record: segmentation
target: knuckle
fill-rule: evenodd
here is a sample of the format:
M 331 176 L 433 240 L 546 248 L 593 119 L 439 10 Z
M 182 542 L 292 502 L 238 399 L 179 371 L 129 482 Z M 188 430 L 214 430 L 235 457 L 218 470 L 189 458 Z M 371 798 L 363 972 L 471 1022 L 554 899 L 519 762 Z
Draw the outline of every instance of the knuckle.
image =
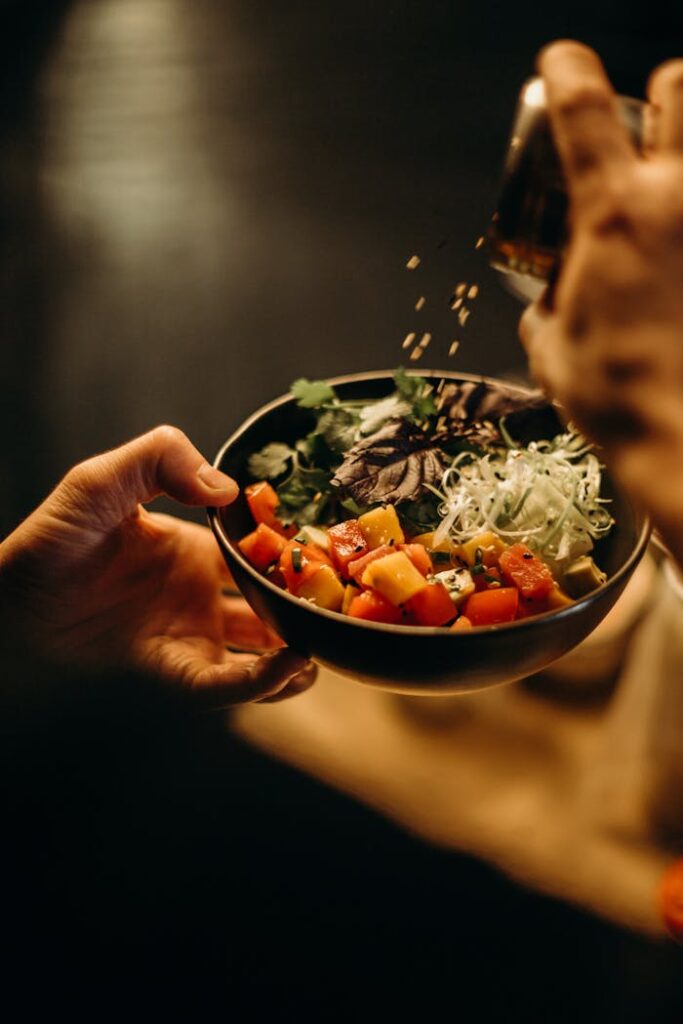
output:
M 94 479 L 97 475 L 97 456 L 81 462 L 70 468 L 63 478 L 62 485 L 67 489 L 73 491 L 81 491 L 90 488 Z
M 160 446 L 164 447 L 173 446 L 187 442 L 187 436 L 178 428 L 172 425 L 166 424 L 161 424 L 154 428 L 149 435 L 152 441 Z

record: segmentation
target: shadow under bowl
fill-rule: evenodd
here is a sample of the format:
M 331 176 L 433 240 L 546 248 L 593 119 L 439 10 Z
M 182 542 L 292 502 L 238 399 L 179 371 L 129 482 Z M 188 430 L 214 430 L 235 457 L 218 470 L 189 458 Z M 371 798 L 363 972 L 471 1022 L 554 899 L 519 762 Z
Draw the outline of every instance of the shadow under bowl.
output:
M 650 524 L 604 473 L 603 494 L 612 500 L 611 511 L 616 522 L 609 535 L 596 545 L 595 559 L 608 576 L 607 582 L 569 607 L 516 622 L 455 633 L 447 629 L 388 625 L 364 622 L 317 607 L 278 588 L 247 562 L 236 544 L 254 526 L 243 492 L 231 506 L 208 510 L 209 521 L 226 562 L 248 603 L 295 651 L 352 679 L 391 691 L 416 695 L 446 695 L 477 690 L 516 680 L 540 671 L 582 642 L 609 612 L 625 587 L 646 548 Z M 250 482 L 247 470 L 248 457 L 272 440 L 292 444 L 312 428 L 313 414 L 298 407 L 292 396 L 284 396 L 259 409 L 227 440 L 214 459 L 214 465 L 237 480 L 241 487 Z M 330 381 L 342 399 L 374 399 L 390 394 L 394 387 L 392 371 L 378 371 L 335 378 Z M 508 383 L 461 373 L 433 370 L 420 373 L 436 384 L 439 380 L 481 382 L 494 385 Z M 553 412 L 536 439 L 553 437 L 562 427 Z M 530 393 L 519 387 L 521 400 Z

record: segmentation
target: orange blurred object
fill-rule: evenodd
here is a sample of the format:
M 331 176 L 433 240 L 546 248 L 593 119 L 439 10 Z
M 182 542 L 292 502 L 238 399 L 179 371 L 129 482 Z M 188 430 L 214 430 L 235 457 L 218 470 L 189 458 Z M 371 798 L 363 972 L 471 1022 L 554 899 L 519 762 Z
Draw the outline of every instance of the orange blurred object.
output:
M 660 907 L 664 922 L 669 933 L 677 942 L 683 943 L 683 858 L 675 861 L 665 872 L 660 883 L 659 896 Z

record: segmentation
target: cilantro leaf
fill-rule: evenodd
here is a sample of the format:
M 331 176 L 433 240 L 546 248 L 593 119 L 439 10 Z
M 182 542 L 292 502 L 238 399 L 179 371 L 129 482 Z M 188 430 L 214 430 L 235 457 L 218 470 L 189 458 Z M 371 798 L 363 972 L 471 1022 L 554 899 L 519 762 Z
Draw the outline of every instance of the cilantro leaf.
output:
M 277 489 L 279 504 L 277 512 L 278 518 L 285 524 L 309 525 L 319 521 L 318 517 L 324 502 L 326 505 L 330 490 L 330 473 L 319 468 L 309 469 L 298 467 Z
M 315 433 L 322 437 L 331 451 L 342 454 L 354 444 L 358 422 L 358 416 L 349 410 L 341 407 L 324 411 L 318 421 Z
M 299 378 L 292 383 L 290 390 L 293 396 L 297 399 L 297 403 L 300 407 L 312 409 L 319 408 L 325 404 L 334 400 L 336 396 L 334 391 L 328 384 L 323 381 L 311 381 L 305 378 Z
M 417 423 L 426 420 L 437 413 L 437 409 L 431 394 L 427 392 L 429 388 L 428 380 L 420 376 L 408 375 L 404 368 L 399 367 L 394 374 L 394 380 L 399 394 L 412 408 L 412 414 Z
M 433 493 L 425 492 L 417 501 L 401 503 L 398 507 L 398 512 L 402 523 L 408 527 L 408 532 L 412 534 L 424 533 L 436 529 L 441 520 L 438 510 L 439 500 Z
M 290 461 L 295 455 L 294 450 L 286 444 L 278 442 L 273 442 L 268 444 L 258 452 L 252 454 L 248 461 L 248 469 L 250 474 L 254 479 L 261 480 L 275 479 L 287 471 Z
M 365 436 L 375 433 L 387 420 L 410 416 L 412 410 L 411 405 L 398 393 L 394 393 L 386 398 L 370 403 L 360 410 L 361 434 Z

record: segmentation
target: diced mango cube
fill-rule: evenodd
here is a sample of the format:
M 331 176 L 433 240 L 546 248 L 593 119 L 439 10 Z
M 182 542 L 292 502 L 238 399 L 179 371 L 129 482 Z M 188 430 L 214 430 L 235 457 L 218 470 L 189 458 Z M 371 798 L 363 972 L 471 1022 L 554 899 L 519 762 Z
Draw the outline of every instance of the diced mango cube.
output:
M 496 565 L 501 554 L 506 550 L 507 546 L 501 538 L 491 531 L 486 531 L 474 537 L 461 546 L 461 554 L 465 561 L 471 566 L 477 562 L 477 553 L 480 549 L 481 555 L 480 561 L 486 566 Z
M 455 555 L 460 553 L 460 549 L 459 545 L 454 545 L 450 539 L 446 537 L 438 544 L 434 544 L 435 531 L 430 531 L 412 538 L 411 543 L 417 543 L 421 544 L 430 551 L 435 551 L 454 554 Z
M 315 573 L 298 588 L 296 596 L 308 600 L 322 608 L 333 611 L 341 610 L 344 597 L 344 587 L 334 570 L 330 566 L 323 564 Z
M 365 586 L 376 590 L 395 606 L 403 604 L 428 584 L 426 579 L 413 564 L 405 553 L 399 551 L 380 558 L 370 564 L 363 574 L 361 582 Z
M 569 606 L 574 603 L 573 599 L 567 594 L 557 585 L 555 585 L 548 595 L 546 600 L 548 609 L 557 609 Z
M 386 544 L 398 544 L 406 542 L 394 505 L 386 505 L 372 510 L 360 516 L 358 520 L 358 524 L 368 545 L 371 550 Z
M 344 590 L 344 592 L 341 610 L 343 614 L 348 614 L 349 607 L 354 598 L 358 596 L 361 593 L 361 589 L 351 584 L 347 584 Z

